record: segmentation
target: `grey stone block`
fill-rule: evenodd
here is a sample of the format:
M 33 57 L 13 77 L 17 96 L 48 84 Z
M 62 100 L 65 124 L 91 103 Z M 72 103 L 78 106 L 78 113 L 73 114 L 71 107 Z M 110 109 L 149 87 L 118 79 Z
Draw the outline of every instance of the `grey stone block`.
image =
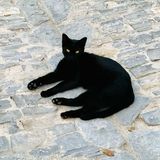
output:
M 12 33 L 0 33 L 0 38 L 1 42 L 0 43 L 5 44 L 7 44 L 11 38 L 12 39 L 16 37 L 16 35 L 15 34 L 11 32 Z
M 3 85 L 2 89 L 3 87 L 3 91 L 4 89 L 7 94 L 8 95 L 12 95 L 16 94 L 17 91 L 21 88 L 21 84 L 15 83 L 15 81 L 11 81 L 13 80 L 9 81 L 4 81 Z M 12 66 L 7 66 L 10 67 Z
M 46 16 L 44 11 L 40 8 L 39 7 L 38 2 L 35 0 L 27 0 L 29 1 L 22 0 L 18 0 L 16 4 L 16 5 L 20 7 L 21 11 L 22 9 L 27 19 L 27 21 L 30 21 L 28 22 L 34 25 L 40 25 L 42 23 L 46 22 L 49 18 Z
M 160 48 L 160 43 L 159 43 L 155 45 L 155 48 Z
M 44 148 L 38 148 L 34 149 L 29 153 L 32 155 L 37 158 L 39 157 L 40 158 L 47 156 L 53 155 L 58 152 L 59 148 L 58 145 L 53 145 L 55 146 L 52 146 Z
M 160 109 L 157 109 L 155 110 L 141 114 L 141 116 L 145 122 L 146 123 L 149 125 L 153 126 L 156 125 L 160 125 Z
M 95 158 L 101 155 L 103 153 L 101 153 L 99 148 L 97 147 L 88 145 L 88 146 L 81 148 L 76 149 L 69 151 L 63 155 L 66 157 L 66 156 L 70 156 L 70 155 L 74 157 L 83 157 L 81 156 L 89 158 Z
M 156 49 L 151 49 L 147 50 L 147 54 L 151 60 L 152 61 L 160 60 L 160 48 L 154 48 Z
M 76 130 L 74 124 L 70 124 L 72 123 L 68 124 L 58 124 L 54 126 L 51 130 L 52 131 L 54 135 L 58 136 L 72 132 L 74 132 Z
M 54 4 L 52 0 L 45 0 L 44 3 L 49 10 L 55 22 L 60 22 L 66 18 L 69 12 L 70 7 L 70 3 L 69 5 L 68 0 L 54 0 Z
M 57 145 L 61 148 L 61 152 L 65 154 L 65 153 L 70 151 L 73 150 L 85 147 L 88 145 L 80 134 L 81 133 L 75 132 L 73 133 L 67 134 L 63 136 L 59 137 L 57 137 L 56 141 L 55 141 Z
M 0 113 L 0 124 L 11 122 L 15 121 L 15 120 L 20 118 L 21 116 L 21 114 L 19 110 L 15 110 L 15 111 L 6 112 L 4 113 Z
M 43 131 L 42 130 L 38 130 L 34 132 L 35 131 L 31 130 L 29 131 L 25 131 L 19 132 L 15 134 L 13 134 L 10 136 L 11 142 L 12 151 L 18 153 L 27 153 L 27 154 L 34 149 L 39 146 L 41 146 L 46 139 L 46 138 Z
M 158 22 L 160 22 L 160 17 L 155 17 L 154 19 Z
M 123 125 L 131 125 L 133 122 L 144 108 L 148 105 L 150 101 L 149 98 L 140 96 L 136 96 L 135 99 L 134 103 L 127 108 L 117 113 L 116 114 L 117 117 Z
M 154 39 L 155 38 L 159 38 L 160 36 L 160 30 L 158 31 L 151 32 L 151 33 Z
M 21 95 L 23 96 L 21 97 L 25 99 L 25 103 L 28 105 L 36 105 L 39 100 L 41 99 L 40 95 L 36 95 L 38 94 L 34 95 Z
M 0 160 L 26 160 L 24 158 L 20 159 L 19 157 L 11 156 L 2 156 L 1 158 L 0 156 Z
M 156 72 L 156 69 L 151 66 L 153 65 L 149 64 L 146 64 L 148 65 L 139 66 L 134 68 L 130 70 L 133 75 L 137 78 L 140 78 L 148 75 Z
M 9 142 L 5 136 L 1 136 L 0 139 L 0 152 L 8 151 L 9 149 Z
M 34 30 L 29 36 L 29 41 L 34 44 L 36 43 L 40 43 L 48 45 L 55 46 L 60 45 L 61 41 L 61 35 L 59 35 L 57 30 L 48 23 L 45 23 L 41 25 Z
M 8 62 L 19 62 L 24 60 L 29 59 L 31 58 L 31 54 L 27 53 L 23 53 L 22 51 L 22 53 L 18 52 L 14 52 L 14 50 L 11 54 L 10 51 L 8 51 L 9 52 L 4 54 L 1 56 L 5 58 L 4 59 Z M 5 51 L 6 53 L 7 51 L 7 50 Z
M 145 52 L 145 48 L 141 48 L 137 47 L 139 48 L 135 47 L 126 47 L 128 48 L 121 49 L 119 55 L 118 53 L 118 57 L 120 60 L 124 60 L 126 57 L 135 55 L 136 54 L 145 54 L 146 50 Z
M 21 30 L 28 30 L 29 28 L 28 23 L 27 22 L 23 22 L 21 23 L 15 23 L 9 26 L 8 25 L 8 29 L 12 31 Z
M 102 23 L 102 28 L 105 33 L 115 33 L 120 32 L 123 28 L 124 22 L 123 24 L 123 19 L 121 18 L 117 18 L 119 19 L 116 19 L 105 22 Z
M 159 96 L 160 94 L 160 90 L 156 90 L 152 92 L 154 95 Z
M 134 56 L 130 56 L 129 58 L 122 60 L 122 64 L 123 64 L 128 68 L 132 68 L 136 66 L 143 65 L 141 64 L 147 63 L 146 56 L 144 55 L 136 55 Z
M 9 129 L 9 133 L 12 134 L 17 133 L 19 131 L 19 127 L 17 126 L 16 122 L 12 122 L 10 125 Z
M 125 16 L 126 19 L 133 23 L 134 22 L 136 22 L 143 19 L 144 17 L 148 16 L 147 12 L 143 10 L 137 10 Z
M 21 88 L 21 85 L 19 84 L 14 84 L 12 83 L 11 85 L 6 88 L 6 93 L 7 91 L 8 95 L 12 95 L 17 93 L 15 92 L 19 91 L 17 90 Z
M 16 104 L 18 106 L 16 107 L 23 108 L 27 106 L 35 106 L 36 105 L 37 107 L 38 102 L 41 98 L 40 95 L 13 95 L 12 98 Z
M 3 70 L 7 69 L 8 68 L 12 67 L 16 65 L 15 63 L 9 63 L 7 64 L 0 64 L 0 69 Z
M 53 113 L 55 110 L 55 108 L 51 108 L 41 107 L 27 107 L 23 109 L 22 110 L 23 114 L 26 116 L 40 115 L 45 114 Z
M 152 40 L 152 36 L 148 34 L 141 34 L 143 35 L 139 35 L 135 37 L 131 37 L 130 40 L 131 43 L 140 45 L 146 43 L 146 44 L 151 42 Z
M 119 132 L 118 134 L 118 132 L 114 126 L 111 122 L 106 120 L 107 119 L 94 119 L 96 120 L 86 121 L 80 121 L 82 120 L 77 121 L 76 125 L 78 129 L 82 132 L 83 136 L 86 140 L 90 142 L 90 144 L 93 144 L 99 147 L 110 148 L 117 148 L 123 145 L 125 142 L 123 138 Z
M 2 109 L 6 109 L 11 107 L 10 101 L 6 99 L 2 99 L 1 101 L 0 99 L 0 111 Z
M 147 20 L 145 21 L 141 21 L 137 23 L 131 24 L 131 25 L 133 28 L 134 29 L 138 32 L 146 31 L 152 29 L 152 22 Z
M 9 17 L 5 17 L 5 18 L 0 20 L 0 25 L 2 23 L 3 26 L 4 24 L 6 28 L 12 31 L 21 30 L 28 30 L 29 28 L 28 24 L 25 19 L 24 17 L 18 16 L 7 16 Z
M 16 106 L 20 108 L 25 106 L 26 105 L 25 100 L 23 95 L 13 95 L 15 96 L 11 96 L 11 97 L 16 104 Z
M 32 158 L 34 157 L 30 158 L 26 156 L 28 155 L 21 153 L 23 154 L 18 153 L 17 154 L 11 155 L 7 154 L 9 155 L 1 155 L 0 160 L 36 160 Z
M 146 160 L 159 160 L 160 154 L 160 131 L 153 131 L 149 130 L 146 130 L 142 131 L 138 131 L 134 132 L 129 135 L 129 141 L 135 151 L 139 157 L 139 159 Z
M 118 40 L 114 42 L 113 43 L 113 47 L 120 48 L 126 48 L 130 46 L 130 44 L 128 40 Z

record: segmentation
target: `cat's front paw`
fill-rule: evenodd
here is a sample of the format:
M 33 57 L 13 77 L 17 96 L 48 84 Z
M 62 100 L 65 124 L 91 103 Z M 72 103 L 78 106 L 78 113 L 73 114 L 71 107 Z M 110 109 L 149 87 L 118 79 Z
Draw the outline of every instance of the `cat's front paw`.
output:
M 43 91 L 40 93 L 41 97 L 45 98 L 50 96 L 47 91 Z
M 64 119 L 72 118 L 69 113 L 70 112 L 63 112 L 62 114 L 61 112 L 61 117 Z
M 54 98 L 53 100 L 52 98 L 52 103 L 58 105 L 63 105 L 65 100 L 65 98 Z
M 30 82 L 27 87 L 29 90 L 33 90 L 39 87 L 38 86 L 38 85 L 35 80 L 34 80 Z

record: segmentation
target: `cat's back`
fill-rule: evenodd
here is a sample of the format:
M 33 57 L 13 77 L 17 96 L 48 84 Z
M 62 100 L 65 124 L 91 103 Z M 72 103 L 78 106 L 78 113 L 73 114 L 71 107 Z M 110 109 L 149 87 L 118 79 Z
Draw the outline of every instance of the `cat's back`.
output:
M 82 68 L 86 68 L 87 71 L 87 68 L 92 70 L 101 72 L 106 73 L 112 73 L 112 74 L 114 73 L 118 75 L 124 75 L 129 76 L 125 69 L 117 62 L 115 60 L 105 57 L 104 57 L 90 53 L 87 53 L 87 52 L 80 57 L 81 64 L 80 62 L 80 64 L 84 67 Z

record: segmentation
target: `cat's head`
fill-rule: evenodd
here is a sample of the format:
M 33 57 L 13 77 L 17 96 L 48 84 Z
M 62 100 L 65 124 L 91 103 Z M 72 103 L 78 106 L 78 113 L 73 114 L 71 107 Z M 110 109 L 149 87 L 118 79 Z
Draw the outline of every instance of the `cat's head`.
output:
M 87 39 L 87 37 L 85 37 L 79 40 L 71 39 L 65 34 L 63 32 L 62 37 L 62 48 L 64 56 L 70 55 L 74 55 L 84 53 L 85 46 Z

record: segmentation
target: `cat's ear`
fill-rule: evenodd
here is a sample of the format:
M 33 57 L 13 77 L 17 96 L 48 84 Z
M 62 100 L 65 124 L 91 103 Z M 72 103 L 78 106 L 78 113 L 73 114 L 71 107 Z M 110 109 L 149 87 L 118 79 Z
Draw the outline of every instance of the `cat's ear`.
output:
M 69 39 L 69 38 L 64 32 L 62 35 L 62 45 L 65 41 L 66 43 Z
M 87 37 L 83 37 L 83 38 L 79 40 L 79 42 L 80 46 L 85 47 L 86 41 L 87 41 Z

